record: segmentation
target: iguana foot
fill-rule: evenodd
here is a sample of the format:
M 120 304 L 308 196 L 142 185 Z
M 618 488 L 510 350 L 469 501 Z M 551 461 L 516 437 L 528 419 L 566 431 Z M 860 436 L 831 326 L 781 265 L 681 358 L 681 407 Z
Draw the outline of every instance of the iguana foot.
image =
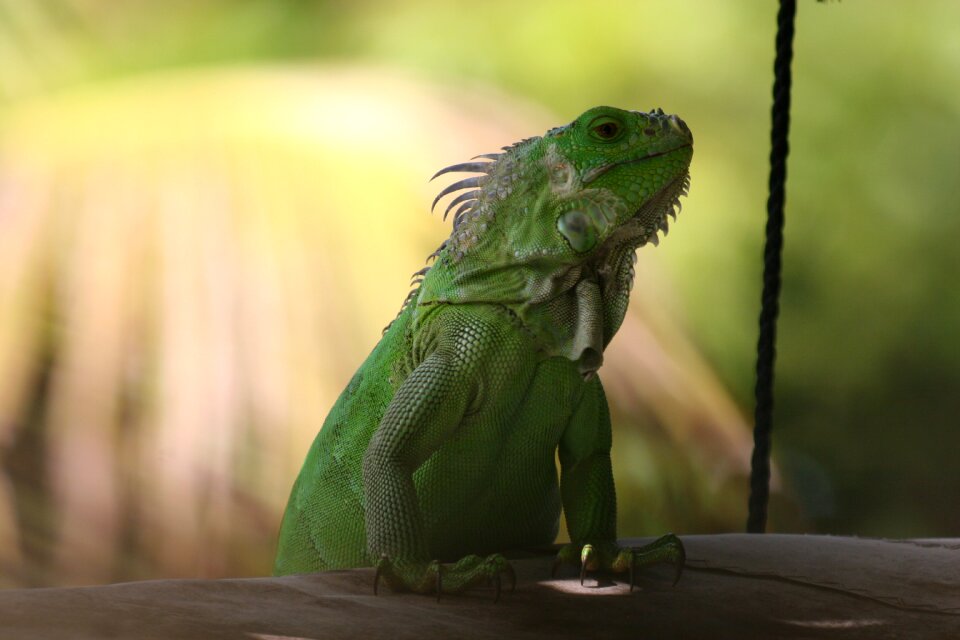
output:
M 492 554 L 485 558 L 475 555 L 466 556 L 454 564 L 443 564 L 436 560 L 428 563 L 394 560 L 384 554 L 377 563 L 374 581 L 374 594 L 378 594 L 378 587 L 381 579 L 394 591 L 411 591 L 423 594 L 436 593 L 438 601 L 442 593 L 459 593 L 480 584 L 492 584 L 495 589 L 494 603 L 498 601 L 501 593 L 503 575 L 509 580 L 511 592 L 516 588 L 516 576 L 514 570 L 507 560 L 500 554 Z
M 680 539 L 675 534 L 667 534 L 648 544 L 641 547 L 620 548 L 615 542 L 579 545 L 571 543 L 561 548 L 554 561 L 551 574 L 555 578 L 558 568 L 563 564 L 580 564 L 580 580 L 582 586 L 588 571 L 606 570 L 619 573 L 628 572 L 631 592 L 634 590 L 636 570 L 641 567 L 661 563 L 669 563 L 674 565 L 676 570 L 675 574 L 674 585 L 679 581 L 686 558 L 685 549 Z

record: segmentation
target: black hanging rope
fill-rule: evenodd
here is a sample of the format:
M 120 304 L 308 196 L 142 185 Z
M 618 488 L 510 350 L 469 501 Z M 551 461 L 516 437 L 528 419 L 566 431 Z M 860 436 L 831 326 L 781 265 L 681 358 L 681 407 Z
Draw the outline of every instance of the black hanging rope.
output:
M 747 532 L 760 534 L 765 530 L 769 490 L 776 324 L 779 308 L 779 295 L 781 287 L 781 258 L 783 242 L 784 207 L 791 82 L 791 68 L 796 0 L 780 0 L 774 68 L 770 166 L 762 297 L 756 367 L 754 447 L 751 463 L 749 510 Z

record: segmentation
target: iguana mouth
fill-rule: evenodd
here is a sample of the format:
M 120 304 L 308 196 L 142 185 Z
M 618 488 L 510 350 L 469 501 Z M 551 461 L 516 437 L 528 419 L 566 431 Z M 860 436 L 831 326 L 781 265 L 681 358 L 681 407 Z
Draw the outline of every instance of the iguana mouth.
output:
M 594 168 L 585 173 L 581 181 L 583 185 L 589 184 L 613 168 L 631 164 L 638 164 L 654 158 L 670 154 L 683 149 L 692 147 L 692 143 L 687 143 L 662 151 L 650 153 L 642 156 L 600 166 Z
M 663 151 L 650 153 L 640 157 L 622 161 L 613 166 L 639 163 L 653 158 L 663 156 L 685 148 L 692 148 L 692 142 L 690 143 L 686 143 Z

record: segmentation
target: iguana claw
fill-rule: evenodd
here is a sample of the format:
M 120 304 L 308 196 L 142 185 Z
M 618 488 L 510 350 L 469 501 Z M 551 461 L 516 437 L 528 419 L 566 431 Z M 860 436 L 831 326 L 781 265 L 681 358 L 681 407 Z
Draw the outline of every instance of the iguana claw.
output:
M 516 588 L 516 584 L 517 580 L 515 571 L 509 563 L 504 562 L 503 566 L 498 568 L 492 578 L 495 590 L 494 604 L 498 602 L 500 597 L 502 584 L 501 575 L 506 575 L 510 581 L 510 593 L 514 592 Z M 496 556 L 489 556 L 486 561 L 496 561 Z
M 593 554 L 593 550 L 592 545 L 586 544 L 583 548 L 581 555 L 580 571 L 579 575 L 580 579 L 580 585 L 584 586 L 585 579 L 589 560 L 590 560 Z
M 679 581 L 685 566 L 686 558 L 685 548 L 680 540 L 672 534 L 668 534 L 671 536 L 671 541 L 675 541 L 677 549 L 677 558 L 673 561 L 675 566 L 675 577 L 673 583 L 674 587 Z
M 436 560 L 431 563 L 430 567 L 435 567 L 436 575 L 436 597 L 438 603 L 442 593 L 442 566 L 438 560 Z
M 389 559 L 387 554 L 382 554 L 381 557 L 376 566 L 374 578 L 373 592 L 375 596 L 378 595 L 378 588 L 381 576 L 382 570 L 385 565 L 389 563 Z
M 599 559 L 598 554 L 593 545 L 589 544 L 585 544 L 582 549 L 581 554 L 580 583 L 583 587 L 587 571 L 594 571 L 600 568 L 603 563 Z
M 516 589 L 517 579 L 516 573 L 511 564 L 506 564 L 504 571 L 510 579 L 511 586 L 510 591 L 514 593 Z

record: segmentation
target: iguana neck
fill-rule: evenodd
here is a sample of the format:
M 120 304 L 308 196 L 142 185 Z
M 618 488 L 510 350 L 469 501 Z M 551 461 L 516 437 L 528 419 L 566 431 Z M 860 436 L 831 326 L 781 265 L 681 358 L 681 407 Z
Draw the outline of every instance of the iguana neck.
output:
M 620 326 L 626 313 L 633 276 L 634 247 L 624 244 L 604 254 L 599 262 L 568 266 L 559 266 L 545 278 L 543 270 L 515 264 L 504 264 L 502 268 L 489 258 L 484 264 L 473 265 L 471 259 L 460 261 L 454 267 L 441 256 L 436 266 L 430 270 L 416 300 L 416 307 L 428 307 L 438 304 L 460 304 L 483 303 L 499 304 L 511 310 L 537 342 L 542 353 L 551 356 L 563 356 L 576 363 L 585 378 L 600 368 L 603 361 L 603 351 Z

